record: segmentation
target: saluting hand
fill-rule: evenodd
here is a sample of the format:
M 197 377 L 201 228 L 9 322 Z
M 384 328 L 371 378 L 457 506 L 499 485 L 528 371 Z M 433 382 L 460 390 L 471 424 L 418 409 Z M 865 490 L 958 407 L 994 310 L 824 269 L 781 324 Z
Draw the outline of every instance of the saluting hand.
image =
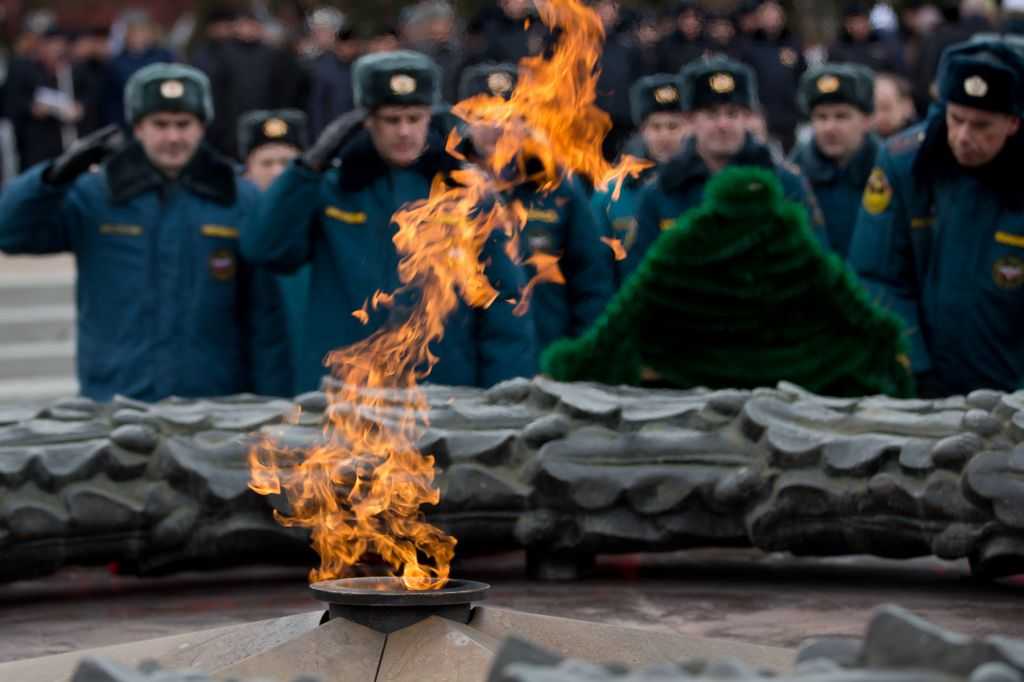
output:
M 124 143 L 124 134 L 118 126 L 113 124 L 104 127 L 74 142 L 64 153 L 60 155 L 44 173 L 43 178 L 46 182 L 53 184 L 63 184 L 71 181 L 118 150 Z
M 308 167 L 316 171 L 323 171 L 341 149 L 361 128 L 367 114 L 366 109 L 358 108 L 344 114 L 333 121 L 324 129 L 315 143 L 300 156 L 300 161 Z

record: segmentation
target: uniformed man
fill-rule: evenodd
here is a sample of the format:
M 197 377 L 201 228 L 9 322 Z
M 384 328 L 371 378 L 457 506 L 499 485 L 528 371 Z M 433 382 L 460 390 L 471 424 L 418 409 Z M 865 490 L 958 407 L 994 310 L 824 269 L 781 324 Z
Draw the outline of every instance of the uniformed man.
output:
M 293 109 L 259 110 L 245 113 L 239 121 L 237 135 L 239 146 L 238 154 L 244 165 L 244 177 L 263 191 L 300 155 L 307 145 L 308 131 L 307 117 L 303 112 Z M 301 359 L 301 350 L 297 340 L 302 337 L 306 319 L 310 275 L 308 264 L 289 275 L 281 275 L 277 279 L 280 286 L 287 320 L 287 336 L 291 350 L 292 366 L 297 366 Z
M 433 178 L 455 168 L 455 160 L 444 152 L 445 140 L 430 127 L 432 108 L 439 100 L 439 72 L 435 64 L 424 55 L 403 51 L 369 54 L 356 62 L 353 73 L 356 110 L 340 117 L 270 186 L 248 231 L 243 234 L 243 250 L 252 260 L 289 274 L 308 262 L 312 265 L 306 328 L 300 341 L 302 361 L 297 369 L 299 385 L 307 391 L 316 387 L 323 372 L 322 360 L 329 351 L 363 340 L 375 331 L 403 321 L 404 297 L 392 307 L 373 310 L 362 320 L 352 315 L 379 291 L 391 293 L 401 288 L 398 270 L 399 255 L 392 240 L 397 230 L 391 216 L 405 204 L 428 197 Z M 495 239 L 482 257 L 490 262 L 487 275 L 500 294 L 490 307 L 478 310 L 462 304 L 446 321 L 444 339 L 431 347 L 439 359 L 428 380 L 439 384 L 488 386 L 505 379 L 535 374 L 535 355 L 532 319 L 513 316 L 512 300 L 524 284 L 522 272 L 509 261 Z
M 248 112 L 240 118 L 237 133 L 239 144 L 239 158 L 243 160 L 245 178 L 254 184 L 263 192 L 307 146 L 308 127 L 306 115 L 301 111 L 293 109 L 259 110 Z
M 527 209 L 527 220 L 519 240 L 521 257 L 529 277 L 537 276 L 536 255 L 553 257 L 565 283 L 543 282 L 534 287 L 529 305 L 536 327 L 538 353 L 542 352 L 549 344 L 561 338 L 579 336 L 602 313 L 613 293 L 613 250 L 600 238 L 605 235 L 599 228 L 583 186 L 578 178 L 568 178 L 551 192 L 540 192 L 534 183 L 522 182 L 510 194 Z M 517 72 L 515 65 L 485 63 L 468 68 L 460 81 L 459 100 L 482 94 L 509 98 L 516 84 Z M 501 132 L 475 125 L 469 132 L 474 145 L 471 154 L 487 159 Z
M 12 253 L 74 252 L 77 262 L 77 368 L 82 394 L 104 402 L 119 394 L 152 402 L 168 396 L 219 396 L 246 391 L 284 395 L 290 391 L 290 368 L 279 296 L 272 277 L 256 270 L 240 257 L 239 231 L 258 194 L 254 186 L 237 178 L 233 165 L 200 142 L 214 112 L 207 79 L 201 72 L 181 65 L 155 64 L 138 71 L 125 86 L 125 112 L 135 139 L 119 147 L 117 129 L 111 126 L 86 137 L 59 158 L 36 166 L 10 183 L 0 202 L 0 250 Z M 100 172 L 87 172 L 101 160 Z
M 873 87 L 873 73 L 866 67 L 850 64 L 824 64 L 806 72 L 800 84 L 799 101 L 802 111 L 810 117 L 813 133 L 811 138 L 797 147 L 791 156 L 791 161 L 798 166 L 811 184 L 816 199 L 823 213 L 831 246 L 843 259 L 847 257 L 861 199 L 880 144 L 879 138 L 870 131 L 874 100 Z
M 693 132 L 678 155 L 660 168 L 655 179 L 644 187 L 638 199 L 638 240 L 635 248 L 638 264 L 662 230 L 671 228 L 683 213 L 700 203 L 707 180 L 727 165 L 758 166 L 773 170 L 779 177 L 787 198 L 805 204 L 809 220 L 819 240 L 827 246 L 827 237 L 820 212 L 806 182 L 795 167 L 785 167 L 776 161 L 770 149 L 756 140 L 747 128 L 749 113 L 757 107 L 757 86 L 753 72 L 746 66 L 722 56 L 686 66 L 680 77 L 680 88 L 683 110 L 691 114 Z
M 980 388 L 1015 390 L 1024 376 L 1024 204 L 1019 178 L 1024 149 L 1019 129 L 1024 106 L 1024 63 L 1019 55 L 1000 40 L 987 40 L 951 46 L 943 56 L 939 74 L 940 102 L 924 122 L 887 141 L 868 180 L 849 260 L 875 295 L 903 317 L 911 334 L 912 364 L 921 394 L 929 396 L 963 393 Z
M 626 178 L 617 199 L 613 198 L 613 187 L 594 195 L 593 206 L 603 232 L 610 235 L 622 245 L 627 258 L 616 261 L 616 287 L 621 286 L 626 274 L 635 269 L 637 235 L 636 200 L 641 189 L 654 175 L 658 166 L 667 162 L 679 152 L 690 128 L 688 116 L 682 109 L 677 75 L 656 74 L 641 79 L 631 87 L 630 97 L 633 122 L 639 132 L 627 143 L 624 153 L 651 161 L 652 165 L 635 178 Z

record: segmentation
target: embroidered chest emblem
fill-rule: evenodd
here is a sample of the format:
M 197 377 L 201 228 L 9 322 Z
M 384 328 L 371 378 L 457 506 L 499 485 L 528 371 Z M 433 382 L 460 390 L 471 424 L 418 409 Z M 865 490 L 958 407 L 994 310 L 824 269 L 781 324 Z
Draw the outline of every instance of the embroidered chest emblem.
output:
M 1007 256 L 997 260 L 993 266 L 993 279 L 996 285 L 1003 289 L 1010 290 L 1019 288 L 1024 282 L 1024 261 L 1016 257 L 1011 256 Z

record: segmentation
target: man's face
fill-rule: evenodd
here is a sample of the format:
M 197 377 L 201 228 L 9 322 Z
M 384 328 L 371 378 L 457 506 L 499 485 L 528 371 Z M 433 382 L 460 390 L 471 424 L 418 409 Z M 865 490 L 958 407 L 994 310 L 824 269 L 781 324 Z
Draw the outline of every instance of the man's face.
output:
M 820 152 L 826 157 L 843 163 L 850 158 L 861 148 L 870 123 L 869 117 L 852 105 L 843 103 L 832 103 L 815 106 L 811 113 L 811 120 L 815 142 Z
M 234 23 L 234 27 L 235 37 L 239 40 L 248 43 L 256 43 L 262 41 L 265 37 L 265 31 L 262 23 L 253 17 L 244 16 L 237 19 Z
M 475 124 L 470 127 L 469 132 L 474 149 L 481 159 L 488 159 L 494 153 L 502 131 L 500 127 L 481 124 Z
M 613 0 L 602 0 L 594 6 L 594 10 L 598 15 L 606 32 L 613 28 L 618 24 L 619 18 L 619 6 L 617 1 Z
M 530 0 L 500 0 L 500 5 L 503 12 L 511 19 L 521 19 L 525 17 L 529 11 L 531 5 Z
M 422 153 L 425 146 L 431 117 L 431 109 L 427 106 L 382 106 L 367 117 L 366 125 L 376 149 L 385 161 L 396 166 L 408 166 L 417 160 Z
M 337 31 L 334 26 L 327 24 L 316 24 L 311 28 L 310 32 L 313 42 L 319 51 L 326 52 L 334 50 L 337 40 Z
M 778 2 L 772 1 L 761 5 L 758 12 L 758 22 L 761 29 L 769 35 L 776 35 L 780 33 L 784 30 L 786 22 L 786 15 L 784 10 Z
M 138 22 L 127 27 L 124 37 L 124 43 L 128 50 L 132 52 L 143 52 L 151 47 L 156 42 L 156 36 L 153 28 L 148 22 Z
M 648 116 L 641 127 L 640 132 L 651 159 L 657 163 L 664 163 L 677 154 L 682 146 L 684 138 L 690 133 L 687 114 L 679 112 L 655 112 Z
M 693 9 L 688 9 L 679 14 L 677 21 L 677 25 L 681 33 L 691 40 L 696 39 L 701 33 L 703 26 L 702 18 L 699 12 Z
M 871 34 L 871 26 L 869 17 L 866 15 L 853 15 L 848 17 L 844 21 L 844 26 L 848 34 L 857 42 L 864 42 L 868 40 Z
M 300 150 L 292 145 L 279 143 L 271 143 L 262 145 L 251 151 L 246 160 L 246 166 L 245 177 L 262 190 L 266 190 L 270 185 L 284 170 L 290 162 L 300 154 Z
M 914 114 L 914 107 L 912 99 L 901 94 L 897 86 L 892 80 L 885 78 L 878 78 L 875 83 L 874 98 L 875 108 L 873 121 L 875 130 L 884 137 L 892 135 L 906 127 L 913 118 Z
M 1010 137 L 1017 133 L 1020 126 L 1020 118 L 1011 115 L 986 111 L 949 102 L 946 109 L 947 137 L 950 149 L 960 165 L 971 168 L 982 166 L 992 161 L 1003 148 Z
M 748 109 L 732 104 L 723 104 L 697 111 L 693 118 L 693 129 L 699 152 L 703 155 L 721 159 L 732 157 L 743 147 L 747 130 Z
M 196 115 L 189 113 L 167 112 L 157 112 L 143 117 L 134 127 L 134 135 L 142 145 L 149 160 L 157 169 L 170 177 L 175 177 L 193 157 L 203 137 L 206 128 Z

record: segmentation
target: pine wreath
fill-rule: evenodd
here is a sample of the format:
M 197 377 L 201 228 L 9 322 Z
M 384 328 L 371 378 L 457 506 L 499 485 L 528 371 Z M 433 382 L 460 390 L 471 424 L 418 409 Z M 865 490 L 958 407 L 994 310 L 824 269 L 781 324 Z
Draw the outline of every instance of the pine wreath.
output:
M 558 341 L 543 354 L 543 372 L 562 381 L 590 380 L 611 384 L 655 383 L 677 387 L 750 388 L 790 381 L 816 392 L 837 395 L 885 394 L 903 397 L 914 393 L 907 365 L 907 345 L 901 321 L 869 300 L 868 294 L 838 256 L 822 248 L 812 234 L 803 206 L 784 199 L 778 178 L 768 170 L 749 167 L 724 168 L 708 182 L 702 204 L 683 215 L 676 226 L 662 233 L 632 277 L 626 282 L 604 313 L 582 337 Z

